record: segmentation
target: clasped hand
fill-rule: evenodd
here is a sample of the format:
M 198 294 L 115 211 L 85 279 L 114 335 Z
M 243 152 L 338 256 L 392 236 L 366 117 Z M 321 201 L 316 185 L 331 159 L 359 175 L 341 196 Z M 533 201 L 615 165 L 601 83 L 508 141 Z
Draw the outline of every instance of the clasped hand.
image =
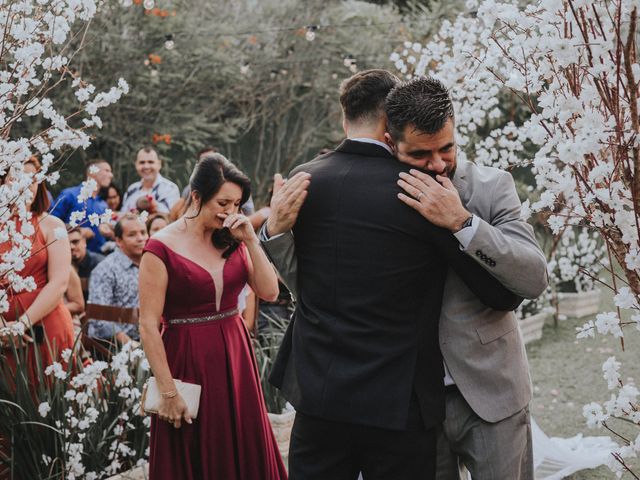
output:
M 189 414 L 187 405 L 180 394 L 178 394 L 172 398 L 163 398 L 158 409 L 158 419 L 169 422 L 176 428 L 180 428 L 182 424 L 182 420 L 191 425 L 192 420 Z
M 11 333 L 5 335 L 0 335 L 0 346 L 6 347 L 12 344 L 16 347 L 21 347 L 20 340 L 21 338 L 24 343 L 33 343 L 32 337 L 26 333 L 22 335 L 18 335 Z M 7 329 L 10 333 L 13 329 L 19 322 L 14 321 L 4 322 L 0 323 L 0 328 Z

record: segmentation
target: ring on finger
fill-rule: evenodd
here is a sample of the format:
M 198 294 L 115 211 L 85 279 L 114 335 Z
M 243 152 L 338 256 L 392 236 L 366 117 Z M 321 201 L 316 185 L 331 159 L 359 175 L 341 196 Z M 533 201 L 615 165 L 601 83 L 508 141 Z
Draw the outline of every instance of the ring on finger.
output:
M 417 196 L 418 197 L 416 197 L 418 201 L 421 201 L 421 199 L 424 195 L 425 194 L 421 191 L 420 191 Z

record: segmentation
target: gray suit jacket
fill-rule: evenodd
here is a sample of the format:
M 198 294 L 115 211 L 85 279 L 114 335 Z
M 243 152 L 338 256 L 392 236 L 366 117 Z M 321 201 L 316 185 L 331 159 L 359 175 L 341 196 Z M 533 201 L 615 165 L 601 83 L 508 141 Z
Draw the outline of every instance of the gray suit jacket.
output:
M 525 349 L 514 312 L 494 311 L 481 303 L 453 270 L 449 269 L 445 286 L 440 325 L 440 344 L 445 363 L 462 394 L 477 415 L 487 422 L 497 422 L 514 414 L 527 406 L 531 398 L 531 385 Z M 512 177 L 508 172 L 461 161 L 458 165 L 453 181 L 466 208 L 480 218 L 480 224 L 466 251 L 511 291 L 525 298 L 535 298 L 543 292 L 548 282 L 545 257 L 538 245 L 532 227 L 520 219 L 520 203 Z M 278 270 L 285 284 L 296 294 L 296 262 L 293 234 L 289 233 L 263 242 L 263 246 Z

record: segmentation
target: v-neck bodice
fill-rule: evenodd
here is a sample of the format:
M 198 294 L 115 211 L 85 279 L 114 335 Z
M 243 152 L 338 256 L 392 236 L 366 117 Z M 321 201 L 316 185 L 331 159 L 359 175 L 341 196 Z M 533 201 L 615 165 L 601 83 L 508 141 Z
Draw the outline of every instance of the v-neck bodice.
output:
M 246 251 L 243 244 L 225 261 L 222 269 L 221 282 L 214 281 L 214 274 L 198 263 L 176 252 L 159 240 L 150 239 L 145 247 L 145 252 L 150 252 L 162 260 L 166 267 L 168 274 L 168 283 L 163 314 L 164 319 L 187 318 L 206 316 L 237 307 L 238 296 L 246 284 L 248 277 L 246 262 Z M 221 289 L 218 308 L 216 301 L 216 292 Z M 215 283 L 221 283 L 217 291 Z

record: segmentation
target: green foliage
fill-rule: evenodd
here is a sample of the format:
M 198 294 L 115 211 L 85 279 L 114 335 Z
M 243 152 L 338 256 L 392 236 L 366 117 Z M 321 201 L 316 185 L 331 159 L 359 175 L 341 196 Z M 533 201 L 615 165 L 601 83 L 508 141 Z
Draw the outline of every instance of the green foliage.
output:
M 267 328 L 259 330 L 257 337 L 253 343 L 260 376 L 261 384 L 266 405 L 268 412 L 277 414 L 281 414 L 286 404 L 286 400 L 282 395 L 279 390 L 269 383 L 268 378 L 275 360 L 289 322 L 289 318 L 281 318 L 263 313 L 260 314 L 267 317 L 268 324 Z
M 274 172 L 287 172 L 295 165 L 313 158 L 321 148 L 334 146 L 342 139 L 341 118 L 337 98 L 340 81 L 353 73 L 343 62 L 346 55 L 354 57 L 358 69 L 391 67 L 388 58 L 391 47 L 406 38 L 403 15 L 392 5 L 380 6 L 357 0 L 301 3 L 297 0 L 244 0 L 236 2 L 193 0 L 156 0 L 156 10 L 146 11 L 138 4 L 124 10 L 116 0 L 104 3 L 86 39 L 87 45 L 75 60 L 79 74 L 100 89 L 121 75 L 130 85 L 130 93 L 100 115 L 104 125 L 89 152 L 77 152 L 76 156 L 102 156 L 113 162 L 116 179 L 125 186 L 137 179 L 132 165 L 135 152 L 140 146 L 161 138 L 157 145 L 164 160 L 164 173 L 184 186 L 198 150 L 213 144 L 253 178 L 258 201 L 265 198 Z M 80 171 L 71 170 L 62 180 L 61 187 L 79 182 Z M 313 42 L 305 37 L 307 25 L 319 25 Z M 167 37 L 174 42 L 174 49 L 164 48 Z

